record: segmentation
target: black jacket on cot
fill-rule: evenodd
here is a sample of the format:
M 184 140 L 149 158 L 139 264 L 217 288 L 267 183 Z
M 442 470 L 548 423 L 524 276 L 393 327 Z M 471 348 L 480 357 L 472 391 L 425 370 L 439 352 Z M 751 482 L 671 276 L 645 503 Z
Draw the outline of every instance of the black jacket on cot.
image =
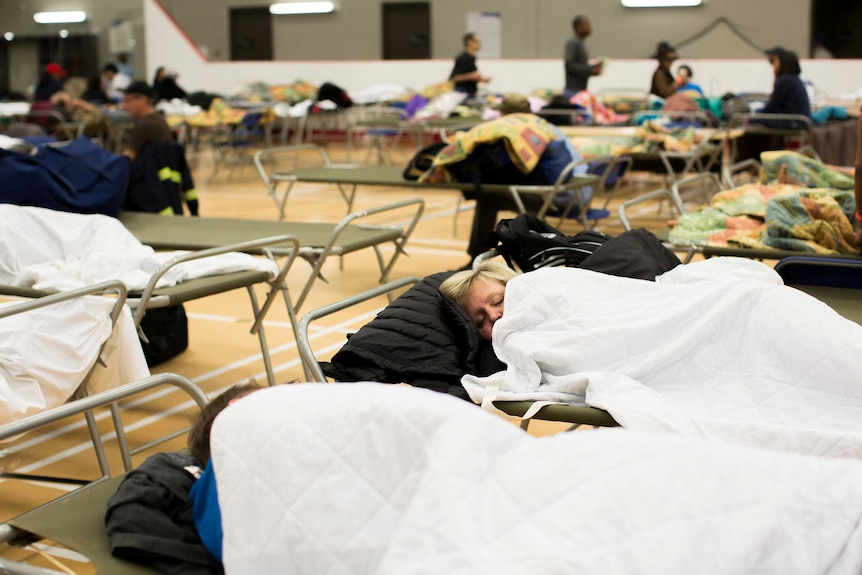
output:
M 189 500 L 189 491 L 197 478 L 186 467 L 201 467 L 196 459 L 184 453 L 166 452 L 153 455 L 124 478 L 117 491 L 108 501 L 105 521 L 111 554 L 116 557 L 152 566 L 161 573 L 179 575 L 215 575 L 223 573 L 222 565 L 206 550 L 198 535 L 194 521 L 192 504 Z
M 616 276 L 654 281 L 655 277 L 669 271 L 682 263 L 672 251 L 665 247 L 657 237 L 646 229 L 641 228 L 625 232 L 607 241 L 597 250 L 580 263 L 577 267 Z
M 171 142 L 154 142 L 144 146 L 136 156 L 132 164 L 130 181 L 122 209 L 129 211 L 160 213 L 166 215 L 184 215 L 183 203 L 187 204 L 190 215 L 197 216 L 199 207 L 197 194 L 185 154 L 185 149 L 182 145 Z
M 329 363 L 321 362 L 324 373 L 338 381 L 373 381 L 387 383 L 402 382 L 468 399 L 466 392 L 459 382 L 465 373 L 481 376 L 489 375 L 506 368 L 494 355 L 490 342 L 482 340 L 474 323 L 456 303 L 439 292 L 439 285 L 454 272 L 441 272 L 426 277 L 391 303 L 368 324 L 349 336 L 347 342 Z

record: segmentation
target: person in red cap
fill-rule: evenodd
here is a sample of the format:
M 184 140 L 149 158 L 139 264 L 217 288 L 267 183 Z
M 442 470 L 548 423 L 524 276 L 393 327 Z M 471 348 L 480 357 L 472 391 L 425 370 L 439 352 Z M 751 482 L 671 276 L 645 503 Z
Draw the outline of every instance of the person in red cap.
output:
M 45 67 L 45 70 L 36 87 L 34 95 L 34 100 L 39 101 L 50 101 L 56 93 L 63 91 L 63 85 L 64 79 L 67 75 L 67 71 L 63 67 L 53 61 Z

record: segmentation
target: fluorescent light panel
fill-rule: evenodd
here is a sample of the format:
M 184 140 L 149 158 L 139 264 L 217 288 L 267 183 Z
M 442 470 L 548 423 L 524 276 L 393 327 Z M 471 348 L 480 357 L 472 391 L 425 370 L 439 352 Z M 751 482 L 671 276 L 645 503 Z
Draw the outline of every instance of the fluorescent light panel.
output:
M 301 1 L 299 2 L 289 2 L 273 4 L 270 7 L 270 12 L 277 15 L 292 14 L 315 14 L 330 13 L 334 11 L 335 7 L 333 2 L 329 1 Z
M 67 23 L 78 23 L 86 21 L 86 12 L 82 11 L 54 11 L 50 12 L 36 12 L 33 17 L 35 22 L 42 24 Z
M 654 7 L 689 7 L 701 5 L 703 0 L 621 0 L 622 5 L 625 7 L 635 8 Z

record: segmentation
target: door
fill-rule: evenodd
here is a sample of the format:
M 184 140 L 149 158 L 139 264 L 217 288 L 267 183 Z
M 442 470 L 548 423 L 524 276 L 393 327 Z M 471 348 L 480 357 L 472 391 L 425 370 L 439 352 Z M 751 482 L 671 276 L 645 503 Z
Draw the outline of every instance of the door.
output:
M 429 59 L 431 55 L 430 26 L 430 2 L 412 2 L 410 3 L 382 3 L 383 59 Z
M 273 60 L 271 15 L 268 8 L 230 8 L 231 60 Z

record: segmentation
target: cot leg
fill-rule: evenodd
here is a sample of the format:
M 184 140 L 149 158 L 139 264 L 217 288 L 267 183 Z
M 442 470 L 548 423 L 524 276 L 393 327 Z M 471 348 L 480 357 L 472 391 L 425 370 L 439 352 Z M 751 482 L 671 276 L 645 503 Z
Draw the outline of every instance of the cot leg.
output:
M 121 456 L 125 471 L 128 472 L 133 469 L 128 444 L 120 415 L 118 403 L 111 403 L 109 408 L 110 410 Z
M 254 316 L 258 327 L 257 332 L 261 350 L 261 354 L 264 364 L 268 385 L 275 386 L 275 380 L 264 329 L 261 315 L 260 307 L 258 303 L 257 296 L 252 286 L 247 286 L 247 290 L 250 298 Z
M 86 411 L 84 415 L 94 448 L 100 471 L 103 477 L 110 477 L 110 471 L 100 434 L 96 425 L 95 417 L 92 411 Z

